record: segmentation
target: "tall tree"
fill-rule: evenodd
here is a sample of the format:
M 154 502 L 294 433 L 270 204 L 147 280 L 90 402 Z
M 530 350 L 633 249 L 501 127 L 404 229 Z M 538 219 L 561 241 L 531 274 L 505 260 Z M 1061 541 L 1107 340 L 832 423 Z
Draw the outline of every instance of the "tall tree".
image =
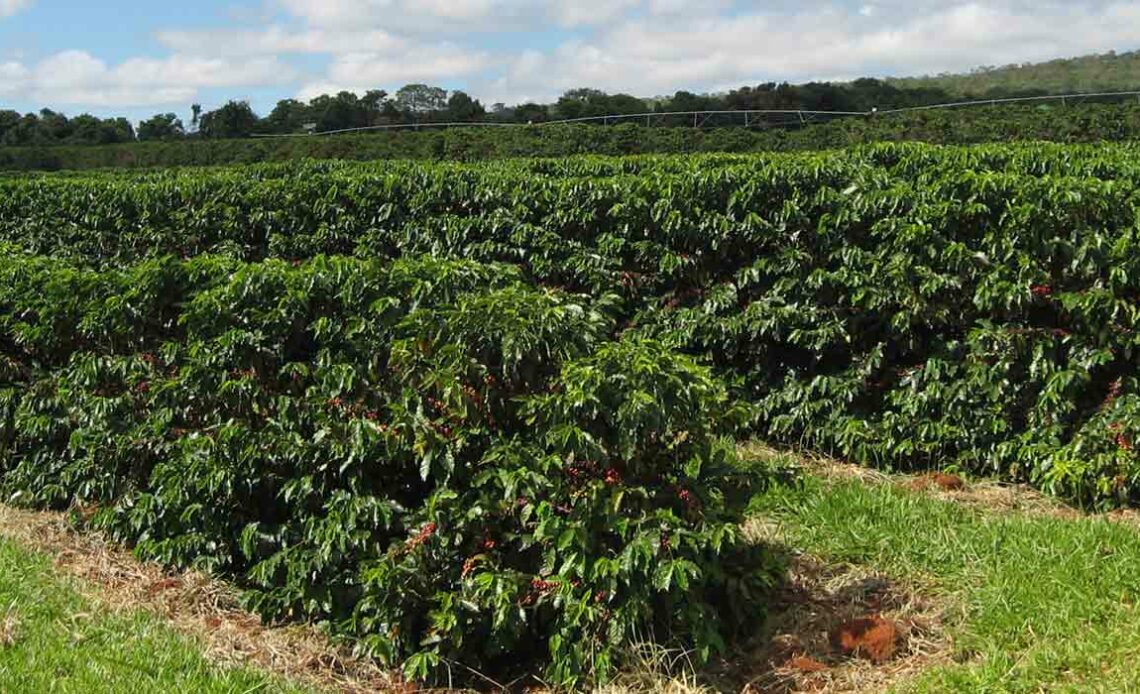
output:
M 138 139 L 146 141 L 179 139 L 185 135 L 185 130 L 182 122 L 174 113 L 156 114 L 156 115 L 149 119 L 140 123 L 138 130 Z
M 50 109 L 45 108 L 40 111 L 39 122 L 39 129 L 44 139 L 51 142 L 64 142 L 69 139 L 73 131 L 72 124 L 66 116 L 60 113 L 55 112 Z
M 659 110 L 679 112 L 715 110 L 719 104 L 717 98 L 706 95 L 699 95 L 686 91 L 678 91 L 672 97 L 661 104 Z
M 323 95 L 311 100 L 309 108 L 317 124 L 317 130 L 323 132 L 363 127 L 369 124 L 369 119 L 365 108 L 360 102 L 359 98 L 353 92 L 343 91 L 335 95 Z
M 568 119 L 592 117 L 617 114 L 631 114 L 649 111 L 648 105 L 642 100 L 627 94 L 610 95 L 600 90 L 588 88 L 581 88 L 567 91 L 553 107 L 559 117 Z
M 18 144 L 17 138 L 21 121 L 21 114 L 13 110 L 0 110 L 0 144 L 7 145 L 13 145 Z
M 534 123 L 547 121 L 550 117 L 550 113 L 549 108 L 545 105 L 530 102 L 515 107 L 514 114 L 516 122 L 527 123 Z
M 301 132 L 307 123 L 314 122 L 310 109 L 305 103 L 295 99 L 285 99 L 277 102 L 276 106 L 264 120 L 261 125 L 265 132 L 283 134 Z
M 230 101 L 219 109 L 202 114 L 199 120 L 199 131 L 203 137 L 212 138 L 231 138 L 248 137 L 257 128 L 258 118 L 247 101 Z
M 444 110 L 447 106 L 448 92 L 442 88 L 429 86 L 425 84 L 409 84 L 397 91 L 396 100 L 398 107 L 403 111 L 413 114 L 421 114 Z
M 454 91 L 447 103 L 447 118 L 455 122 L 471 122 L 480 120 L 486 115 L 486 111 L 481 103 L 462 91 Z
M 360 101 L 363 106 L 371 112 L 376 113 L 380 112 L 384 103 L 388 99 L 388 94 L 385 90 L 379 89 L 374 89 L 367 91 Z

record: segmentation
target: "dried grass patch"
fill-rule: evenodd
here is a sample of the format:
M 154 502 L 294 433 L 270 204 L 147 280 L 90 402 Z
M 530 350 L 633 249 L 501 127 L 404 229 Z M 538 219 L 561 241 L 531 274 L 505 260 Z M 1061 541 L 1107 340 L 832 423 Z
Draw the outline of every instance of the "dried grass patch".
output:
M 931 667 L 951 662 L 951 649 L 941 623 L 946 606 L 921 594 L 917 587 L 904 585 L 865 567 L 830 566 L 807 556 L 795 559 L 788 582 L 777 597 L 774 614 L 744 670 L 756 673 L 743 687 L 742 692 L 858 692 L 881 691 L 914 678 Z M 891 625 L 891 656 L 881 662 L 855 654 L 845 654 L 835 642 L 837 633 L 861 620 Z
M 100 605 L 118 613 L 142 609 L 162 617 L 176 629 L 200 640 L 210 661 L 226 666 L 255 666 L 273 674 L 320 689 L 350 693 L 409 691 L 395 675 L 334 645 L 315 627 L 304 625 L 266 627 L 259 618 L 239 608 L 236 589 L 197 572 L 171 573 L 156 565 L 139 562 L 129 552 L 115 547 L 97 534 L 74 531 L 63 514 L 30 512 L 0 506 L 0 535 L 54 558 L 55 567 L 65 574 L 80 579 L 78 589 Z M 15 617 L 0 619 L 0 647 L 6 634 L 15 639 Z
M 0 650 L 14 646 L 18 638 L 19 620 L 14 608 L 10 607 L 0 620 Z
M 714 692 L 739 692 L 743 694 L 810 692 L 881 692 L 916 678 L 932 667 L 953 664 L 953 652 L 942 621 L 951 609 L 946 598 L 927 597 L 934 591 L 922 586 L 901 583 L 865 567 L 828 565 L 812 557 L 803 555 L 794 558 L 786 582 L 773 598 L 771 615 L 749 648 L 709 669 L 697 671 L 685 654 L 649 648 L 637 660 L 638 664 L 611 686 L 598 691 L 608 694 L 646 694 L 663 691 L 673 694 L 710 694 Z M 880 663 L 856 653 L 844 653 L 833 640 L 841 628 L 865 618 L 889 623 L 896 632 L 892 657 Z M 746 537 L 757 542 L 783 543 L 779 526 L 770 520 L 755 519 L 746 526 Z
M 742 453 L 747 456 L 781 463 L 793 469 L 799 469 L 825 480 L 854 481 L 870 485 L 888 484 L 911 491 L 921 492 L 938 499 L 993 512 L 1044 515 L 1067 519 L 1089 517 L 1085 513 L 1039 491 L 1029 486 L 990 480 L 971 481 L 957 475 L 935 472 L 909 475 L 890 473 L 808 452 L 783 451 L 759 442 L 750 442 L 741 447 Z M 1130 514 L 1115 513 L 1110 516 L 1125 517 Z

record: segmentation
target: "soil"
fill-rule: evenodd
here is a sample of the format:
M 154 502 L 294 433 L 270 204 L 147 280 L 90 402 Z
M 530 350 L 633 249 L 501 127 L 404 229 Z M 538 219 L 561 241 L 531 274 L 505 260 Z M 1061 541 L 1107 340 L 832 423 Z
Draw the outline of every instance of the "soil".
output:
M 830 669 L 830 667 L 814 659 L 803 656 L 797 656 L 788 661 L 785 668 L 807 674 L 824 672 Z
M 935 664 L 949 660 L 950 649 L 941 629 L 941 615 L 946 606 L 921 596 L 916 589 L 864 568 L 829 565 L 807 556 L 794 558 L 789 580 L 776 597 L 772 615 L 747 664 L 737 661 L 726 665 L 730 670 L 755 673 L 747 682 L 729 681 L 719 683 L 717 690 L 781 694 L 796 692 L 852 692 L 885 691 Z
M 845 656 L 865 658 L 876 664 L 886 663 L 902 650 L 904 637 L 901 630 L 897 624 L 878 615 L 859 618 L 846 623 L 831 631 L 831 642 L 836 651 Z
M 909 486 L 912 489 L 918 491 L 923 490 L 938 489 L 942 491 L 950 492 L 963 491 L 967 488 L 967 484 L 964 479 L 958 476 L 944 473 L 930 473 L 915 479 Z

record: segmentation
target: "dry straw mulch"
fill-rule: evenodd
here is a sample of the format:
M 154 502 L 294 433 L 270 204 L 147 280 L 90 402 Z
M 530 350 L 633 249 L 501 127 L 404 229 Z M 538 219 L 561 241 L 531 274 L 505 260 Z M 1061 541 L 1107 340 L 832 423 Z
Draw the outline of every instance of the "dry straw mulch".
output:
M 63 514 L 31 512 L 0 506 L 0 536 L 53 557 L 56 568 L 66 575 L 77 578 L 76 586 L 99 606 L 114 612 L 144 610 L 160 616 L 176 629 L 197 639 L 204 645 L 207 658 L 223 666 L 253 666 L 279 676 L 323 690 L 349 693 L 410 691 L 395 676 L 333 644 L 313 626 L 265 627 L 259 618 L 239 608 L 235 588 L 196 572 L 170 573 L 156 565 L 139 562 L 130 553 L 107 542 L 97 534 L 75 531 Z M 19 628 L 13 616 L 0 616 L 0 646 Z

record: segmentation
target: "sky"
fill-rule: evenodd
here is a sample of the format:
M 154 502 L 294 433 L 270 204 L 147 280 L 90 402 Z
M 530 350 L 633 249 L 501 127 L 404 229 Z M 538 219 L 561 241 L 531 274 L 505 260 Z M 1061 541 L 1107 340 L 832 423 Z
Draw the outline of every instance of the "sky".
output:
M 1140 47 L 1140 0 L 197 0 L 192 3 L 139 3 L 125 0 L 0 0 L 0 106 L 26 112 L 47 107 L 70 114 L 125 115 L 135 120 L 168 110 L 185 117 L 195 101 L 209 110 L 232 98 L 249 100 L 260 113 L 267 113 L 278 99 L 379 88 L 393 92 L 405 83 L 420 82 L 467 91 L 487 104 L 553 100 L 566 90 L 585 86 L 649 97 L 678 91 L 713 92 L 769 81 L 845 80 L 858 77 L 930 74 Z

